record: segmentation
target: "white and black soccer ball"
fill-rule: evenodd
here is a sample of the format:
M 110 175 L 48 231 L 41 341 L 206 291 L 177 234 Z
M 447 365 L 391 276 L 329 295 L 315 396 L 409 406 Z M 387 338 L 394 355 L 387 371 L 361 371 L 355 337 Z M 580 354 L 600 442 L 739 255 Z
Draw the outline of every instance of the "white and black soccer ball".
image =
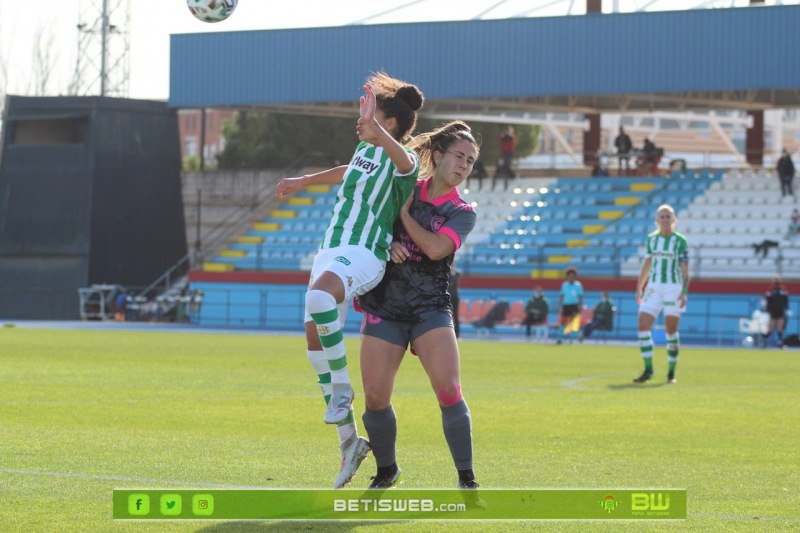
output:
M 197 19 L 204 22 L 214 23 L 222 21 L 226 19 L 233 13 L 237 6 L 238 0 L 187 0 L 187 4 L 190 11 Z

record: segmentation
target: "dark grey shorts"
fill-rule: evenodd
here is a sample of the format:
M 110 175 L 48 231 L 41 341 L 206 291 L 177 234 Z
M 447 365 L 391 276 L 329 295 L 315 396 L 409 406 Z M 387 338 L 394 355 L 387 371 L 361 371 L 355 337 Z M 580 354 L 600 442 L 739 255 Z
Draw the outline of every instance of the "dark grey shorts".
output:
M 414 342 L 419 337 L 429 331 L 437 328 L 446 327 L 453 328 L 453 319 L 449 311 L 444 310 L 440 311 L 425 312 L 420 321 L 416 323 L 386 320 L 364 312 L 361 330 L 361 334 L 375 337 L 396 345 L 405 347 Z

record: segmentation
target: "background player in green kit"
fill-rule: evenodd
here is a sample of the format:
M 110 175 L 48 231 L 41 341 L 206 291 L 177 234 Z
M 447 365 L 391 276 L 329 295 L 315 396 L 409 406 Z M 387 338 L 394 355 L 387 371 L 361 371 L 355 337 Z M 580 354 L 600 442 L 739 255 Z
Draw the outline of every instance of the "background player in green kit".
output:
M 328 406 L 324 416 L 325 423 L 338 424 L 342 464 L 333 488 L 340 488 L 348 482 L 370 450 L 367 441 L 358 436 L 352 409 L 353 391 L 347 371 L 344 342 L 341 328 L 347 308 L 354 297 L 364 293 L 379 283 L 383 276 L 392 238 L 392 228 L 399 211 L 413 188 L 420 167 L 415 151 L 402 145 L 416 125 L 417 113 L 424 103 L 423 95 L 417 87 L 390 77 L 384 73 L 371 75 L 364 87 L 365 94 L 360 99 L 360 115 L 356 129 L 360 142 L 349 164 L 310 175 L 284 179 L 276 186 L 276 195 L 281 198 L 306 186 L 314 184 L 341 184 L 330 222 L 313 265 L 306 298 L 305 327 L 309 360 L 315 369 Z
M 654 320 L 663 309 L 665 317 L 665 327 L 668 361 L 668 371 L 667 382 L 675 383 L 675 370 L 678 358 L 680 345 L 678 329 L 680 320 L 680 315 L 687 302 L 689 281 L 687 240 L 683 235 L 675 231 L 676 219 L 674 210 L 670 205 L 664 204 L 657 209 L 656 223 L 659 229 L 648 235 L 645 244 L 645 256 L 638 280 L 636 298 L 639 305 L 638 324 L 639 345 L 645 368 L 643 373 L 632 381 L 642 383 L 652 378 L 653 372 L 652 358 L 653 352 L 653 343 L 651 331 Z

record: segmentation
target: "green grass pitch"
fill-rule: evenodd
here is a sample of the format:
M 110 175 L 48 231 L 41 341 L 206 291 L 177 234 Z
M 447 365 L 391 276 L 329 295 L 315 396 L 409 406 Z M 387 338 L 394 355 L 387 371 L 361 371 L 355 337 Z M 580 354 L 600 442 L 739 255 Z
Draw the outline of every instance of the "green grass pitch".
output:
M 204 487 L 329 488 L 338 470 L 339 456 L 335 430 L 322 422 L 323 403 L 300 336 L 1 328 L 0 333 L 0 531 L 459 531 L 768 531 L 800 529 L 800 358 L 798 351 L 683 348 L 675 385 L 665 385 L 666 357 L 663 347 L 655 349 L 656 380 L 643 386 L 630 384 L 642 367 L 636 346 L 592 345 L 552 345 L 466 341 L 461 344 L 463 390 L 472 411 L 476 477 L 485 488 L 687 488 L 688 520 L 677 522 L 321 522 L 116 522 L 111 519 L 111 491 L 115 488 L 199 488 Z M 394 397 L 399 426 L 398 457 L 406 488 L 455 488 L 456 477 L 443 435 L 436 399 L 416 358 L 408 354 L 401 368 Z M 348 338 L 350 371 L 357 388 L 356 413 L 363 413 L 356 338 Z M 351 486 L 366 487 L 376 465 L 369 456 Z

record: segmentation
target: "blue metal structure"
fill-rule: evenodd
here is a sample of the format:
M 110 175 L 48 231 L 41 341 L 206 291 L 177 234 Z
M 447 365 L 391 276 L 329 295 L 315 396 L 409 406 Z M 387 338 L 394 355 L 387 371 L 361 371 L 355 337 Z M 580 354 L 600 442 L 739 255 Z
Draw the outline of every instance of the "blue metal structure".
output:
M 438 22 L 172 35 L 170 107 L 230 106 L 243 107 L 254 106 L 296 111 L 295 105 L 316 105 L 315 112 L 335 113 L 345 103 L 349 113 L 368 72 L 382 70 L 420 85 L 429 101 L 427 111 L 492 108 L 495 112 L 548 108 L 592 112 L 620 109 L 620 95 L 625 96 L 625 110 L 735 108 L 750 109 L 800 107 L 800 75 L 795 55 L 800 46 L 800 6 L 777 6 L 708 10 L 701 10 L 448 22 Z

